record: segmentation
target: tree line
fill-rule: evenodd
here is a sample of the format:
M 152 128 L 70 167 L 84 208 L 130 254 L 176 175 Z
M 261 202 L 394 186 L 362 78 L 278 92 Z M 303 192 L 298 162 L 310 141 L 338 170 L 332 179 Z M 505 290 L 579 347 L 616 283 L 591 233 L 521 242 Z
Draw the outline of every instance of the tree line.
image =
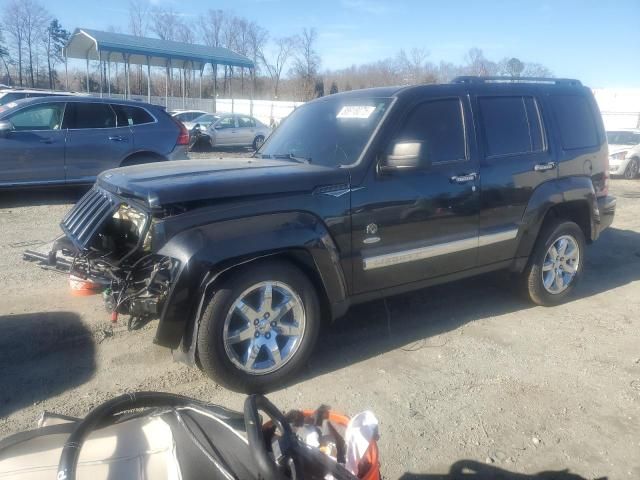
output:
M 197 17 L 187 17 L 171 8 L 152 4 L 147 0 L 129 0 L 127 24 L 107 26 L 109 31 L 143 37 L 151 36 L 166 40 L 228 48 L 251 59 L 257 67 L 253 70 L 214 65 L 208 73 L 214 82 L 203 82 L 203 97 L 215 95 L 247 97 L 251 88 L 255 98 L 273 99 L 306 100 L 351 89 L 378 86 L 446 82 L 460 75 L 551 76 L 550 70 L 541 64 L 524 62 L 516 58 L 507 58 L 497 61 L 488 60 L 480 49 L 471 47 L 461 64 L 442 61 L 437 64 L 429 60 L 429 51 L 423 48 L 399 51 L 394 57 L 335 70 L 322 69 L 322 60 L 318 50 L 318 34 L 315 28 L 302 28 L 297 35 L 283 36 L 273 35 L 257 22 L 221 9 L 209 9 Z M 0 83 L 26 87 L 67 88 L 58 70 L 63 62 L 62 49 L 69 37 L 69 31 L 37 0 L 10 0 L 3 9 L 0 27 Z M 199 85 L 194 71 L 180 72 L 177 78 L 172 69 L 169 84 L 172 95 L 185 88 L 187 95 L 196 96 Z M 131 70 L 131 89 L 133 94 L 146 95 L 146 69 L 139 66 Z M 109 87 L 113 93 L 122 93 L 125 85 L 124 70 L 114 63 L 115 74 L 111 75 Z M 82 70 L 71 69 L 69 89 L 86 90 L 86 75 Z M 153 95 L 164 95 L 163 71 L 152 73 Z M 96 91 L 101 74 L 99 65 L 93 65 L 89 81 L 91 90 Z

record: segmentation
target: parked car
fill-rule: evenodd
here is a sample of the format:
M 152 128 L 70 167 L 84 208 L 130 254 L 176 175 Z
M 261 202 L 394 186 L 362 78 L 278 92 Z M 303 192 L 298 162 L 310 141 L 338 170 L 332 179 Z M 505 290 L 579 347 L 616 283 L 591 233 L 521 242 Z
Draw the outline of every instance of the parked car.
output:
M 51 96 L 57 96 L 64 95 L 62 96 L 75 95 L 75 93 L 40 89 L 30 89 L 0 88 L 0 106 L 20 99 L 29 98 L 33 98 Z
M 237 114 L 218 114 L 218 119 L 205 130 L 201 130 L 202 134 L 207 137 L 211 147 L 250 146 L 256 150 L 259 149 L 271 133 L 271 129 L 255 118 L 247 115 Z
M 64 96 L 54 96 L 19 100 L 5 105 L 0 112 L 0 187 L 37 185 L 76 184 L 93 183 L 100 172 L 114 167 L 173 159 L 186 159 L 189 134 L 184 126 L 170 117 L 161 107 L 135 102 L 119 101 L 88 97 Z
M 637 177 L 640 169 L 640 129 L 630 129 L 626 130 L 607 131 L 607 136 L 609 147 L 609 171 L 611 175 L 622 176 L 627 179 L 633 179 Z
M 194 119 L 207 113 L 203 111 L 199 110 L 174 110 L 169 112 L 171 116 L 184 123 L 193 121 Z
M 93 189 L 66 216 L 61 224 L 66 237 L 56 244 L 50 258 L 59 250 L 75 251 L 72 273 L 82 279 L 87 272 L 108 279 L 107 306 L 117 314 L 129 314 L 134 323 L 159 318 L 155 340 L 232 390 L 265 391 L 286 382 L 308 360 L 322 323 L 342 316 L 351 305 L 499 269 L 508 269 L 531 302 L 551 307 L 567 299 L 583 273 L 587 246 L 612 222 L 617 201 L 608 194 L 607 143 L 600 113 L 590 90 L 574 80 L 520 78 L 517 83 L 463 76 L 451 84 L 376 88 L 326 96 L 299 107 L 276 130 L 252 159 L 208 159 L 115 169 L 101 174 Z

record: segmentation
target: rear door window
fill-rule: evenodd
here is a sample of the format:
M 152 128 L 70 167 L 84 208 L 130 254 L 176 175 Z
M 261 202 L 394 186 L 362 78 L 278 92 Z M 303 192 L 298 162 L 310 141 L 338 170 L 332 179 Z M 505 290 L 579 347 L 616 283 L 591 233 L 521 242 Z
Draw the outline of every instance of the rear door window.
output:
M 485 148 L 488 157 L 524 154 L 543 151 L 544 147 L 544 140 L 539 111 L 536 101 L 533 97 L 517 96 L 502 96 L 498 97 L 479 97 L 480 116 L 485 138 Z
M 593 117 L 593 111 L 585 97 L 577 95 L 552 95 L 550 100 L 560 135 L 563 149 L 568 150 L 593 147 L 599 145 L 596 124 Z
M 419 105 L 409 114 L 398 136 L 397 141 L 420 141 L 425 145 L 431 162 L 435 164 L 466 159 L 466 153 L 465 134 L 461 102 L 456 98 L 427 101 Z
M 246 127 L 250 128 L 255 127 L 255 122 L 253 119 L 249 117 L 239 116 L 238 119 L 238 126 L 241 128 Z
M 229 117 L 225 117 L 220 120 L 217 125 L 218 127 L 222 129 L 235 128 L 235 121 L 234 117 L 230 116 Z
M 64 124 L 64 128 L 75 129 L 88 129 L 111 128 L 117 127 L 116 116 L 114 111 L 109 104 L 101 103 L 85 103 L 73 102 L 68 104 L 65 114 Z
M 19 110 L 8 118 L 12 123 L 15 130 L 57 130 L 61 128 L 64 105 L 66 105 L 62 102 L 47 104 L 40 104 Z

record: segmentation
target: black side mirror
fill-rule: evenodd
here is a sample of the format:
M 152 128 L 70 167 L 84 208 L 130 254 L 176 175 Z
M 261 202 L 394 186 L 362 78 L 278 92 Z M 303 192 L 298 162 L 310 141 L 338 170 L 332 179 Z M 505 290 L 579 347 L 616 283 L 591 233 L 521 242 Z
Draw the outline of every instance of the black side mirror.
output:
M 419 169 L 423 170 L 429 168 L 430 164 L 424 143 L 419 141 L 404 141 L 393 144 L 391 151 L 384 157 L 379 166 L 380 172 L 387 173 L 410 170 L 415 170 Z
M 14 130 L 14 126 L 13 126 L 12 122 L 11 122 L 7 120 L 0 120 L 0 137 L 4 138 L 4 137 L 8 136 L 9 133 Z

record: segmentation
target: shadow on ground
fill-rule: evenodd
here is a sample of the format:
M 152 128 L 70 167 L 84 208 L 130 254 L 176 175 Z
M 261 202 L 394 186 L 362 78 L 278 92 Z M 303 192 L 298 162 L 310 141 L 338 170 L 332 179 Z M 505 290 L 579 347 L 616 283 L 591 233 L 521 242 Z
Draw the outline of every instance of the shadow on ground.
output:
M 334 371 L 398 348 L 413 350 L 431 346 L 430 337 L 453 330 L 473 321 L 499 316 L 533 307 L 515 288 L 513 278 L 505 272 L 496 272 L 393 297 L 386 300 L 378 300 L 353 307 L 346 316 L 324 330 L 306 369 L 297 380 L 303 380 Z M 603 233 L 598 241 L 587 249 L 587 264 L 581 283 L 577 285 L 571 301 L 605 292 L 640 279 L 640 234 L 634 231 L 611 228 Z
M 0 208 L 12 208 L 34 206 L 74 204 L 89 190 L 90 186 L 84 187 L 32 188 L 16 189 L 11 189 L 0 191 Z
M 555 471 L 546 471 L 533 474 L 521 474 L 512 472 L 490 465 L 484 464 L 470 460 L 460 460 L 451 466 L 449 473 L 443 474 L 420 474 L 406 473 L 400 477 L 400 480 L 587 480 L 586 478 L 576 474 L 571 473 L 567 470 Z M 601 477 L 593 480 L 607 480 L 607 477 Z
M 0 387 L 0 417 L 4 417 L 27 406 L 54 396 L 73 388 L 89 380 L 95 371 L 95 349 L 92 335 L 76 313 L 69 312 L 41 312 L 35 313 L 0 316 Z

